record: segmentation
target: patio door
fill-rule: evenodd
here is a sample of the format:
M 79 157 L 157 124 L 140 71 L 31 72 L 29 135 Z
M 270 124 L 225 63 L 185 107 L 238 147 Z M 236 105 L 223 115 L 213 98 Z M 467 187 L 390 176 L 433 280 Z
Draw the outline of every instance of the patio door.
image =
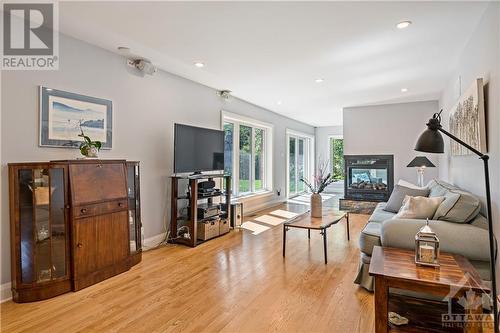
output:
M 300 180 L 303 178 L 309 180 L 311 176 L 312 164 L 312 160 L 311 155 L 313 138 L 302 136 L 298 133 L 287 133 L 287 196 L 290 198 L 298 195 L 306 191 L 306 185 Z

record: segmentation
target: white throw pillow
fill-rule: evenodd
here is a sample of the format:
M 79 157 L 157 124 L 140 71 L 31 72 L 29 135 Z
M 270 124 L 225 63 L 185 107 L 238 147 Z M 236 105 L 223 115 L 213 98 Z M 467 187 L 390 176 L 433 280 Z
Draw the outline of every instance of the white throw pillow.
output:
M 439 206 L 443 201 L 446 197 L 433 197 L 431 198 L 419 196 L 414 197 L 406 196 L 404 200 L 401 208 L 397 214 L 392 219 L 431 219 L 434 215 L 436 211 Z

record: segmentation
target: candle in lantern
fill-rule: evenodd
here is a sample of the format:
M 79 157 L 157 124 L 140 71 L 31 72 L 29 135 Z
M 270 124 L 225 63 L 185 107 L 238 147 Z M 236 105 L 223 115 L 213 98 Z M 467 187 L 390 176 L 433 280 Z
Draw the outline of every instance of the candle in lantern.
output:
M 435 250 L 433 246 L 431 245 L 424 244 L 420 244 L 420 260 L 423 262 L 432 263 L 434 262 L 435 254 Z

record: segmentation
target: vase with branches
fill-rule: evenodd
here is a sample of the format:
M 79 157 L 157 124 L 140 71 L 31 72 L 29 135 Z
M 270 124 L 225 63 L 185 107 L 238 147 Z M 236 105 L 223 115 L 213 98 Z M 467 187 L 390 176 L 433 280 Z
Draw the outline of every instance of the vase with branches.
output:
M 312 193 L 311 196 L 311 217 L 322 217 L 322 199 L 321 194 L 327 187 L 327 186 L 336 181 L 329 171 L 329 162 L 319 159 L 316 170 L 313 176 L 311 181 L 308 180 L 302 177 L 300 179 L 308 188 Z

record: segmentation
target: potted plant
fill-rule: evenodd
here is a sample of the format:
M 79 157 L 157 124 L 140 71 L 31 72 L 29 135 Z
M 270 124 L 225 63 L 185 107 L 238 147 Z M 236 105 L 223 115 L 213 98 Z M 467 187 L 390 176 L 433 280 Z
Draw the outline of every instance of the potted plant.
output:
M 311 217 L 322 217 L 322 199 L 321 194 L 325 189 L 330 184 L 335 181 L 334 177 L 328 172 L 329 168 L 327 163 L 320 161 L 318 163 L 318 167 L 315 174 L 313 176 L 313 181 L 311 182 L 303 178 L 299 178 L 309 189 L 312 192 L 310 201 L 311 203 Z
M 86 135 L 85 134 L 83 130 L 80 121 L 80 128 L 81 132 L 78 136 L 83 138 L 85 140 L 80 144 L 79 148 L 82 155 L 86 158 L 96 158 L 98 157 L 98 153 L 102 145 L 103 144 L 99 141 L 92 141 L 90 137 Z

